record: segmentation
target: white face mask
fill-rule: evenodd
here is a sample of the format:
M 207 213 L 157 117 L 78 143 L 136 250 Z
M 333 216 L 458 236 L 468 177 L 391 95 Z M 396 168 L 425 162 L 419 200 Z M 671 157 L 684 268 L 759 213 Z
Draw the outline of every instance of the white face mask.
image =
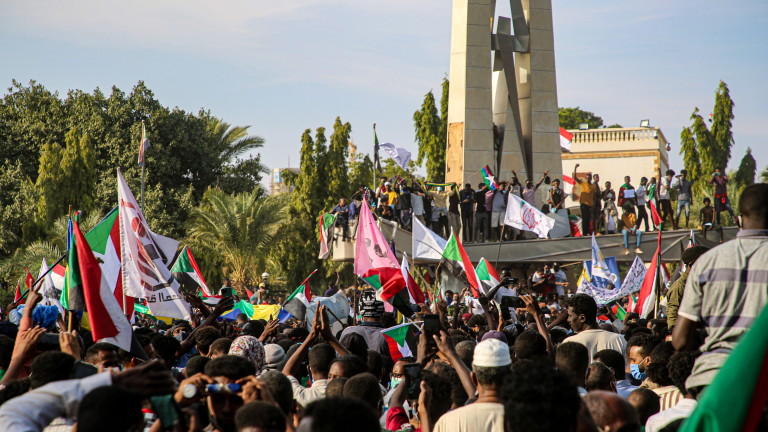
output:
M 403 380 L 403 378 L 396 378 L 392 377 L 390 383 L 390 388 L 393 389 L 397 387 Z

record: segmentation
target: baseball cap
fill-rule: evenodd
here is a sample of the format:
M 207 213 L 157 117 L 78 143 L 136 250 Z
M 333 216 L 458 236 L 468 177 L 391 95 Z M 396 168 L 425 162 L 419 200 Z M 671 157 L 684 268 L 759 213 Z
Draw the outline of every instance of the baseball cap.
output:
M 507 344 L 497 339 L 490 338 L 480 342 L 475 349 L 472 364 L 473 366 L 484 367 L 499 367 L 511 365 L 511 358 L 509 352 L 509 348 Z

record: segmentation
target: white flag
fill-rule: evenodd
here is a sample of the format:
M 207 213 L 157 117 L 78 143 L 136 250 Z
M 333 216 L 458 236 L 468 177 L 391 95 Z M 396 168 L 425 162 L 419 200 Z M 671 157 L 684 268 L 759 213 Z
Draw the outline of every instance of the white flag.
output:
M 401 147 L 396 147 L 390 143 L 384 143 L 379 146 L 380 150 L 382 150 L 402 168 L 406 170 L 408 169 L 408 164 L 411 159 L 411 153 L 407 150 Z
M 135 198 L 118 168 L 118 190 L 121 252 L 121 265 L 123 292 L 128 296 L 146 299 L 151 313 L 157 316 L 190 320 L 190 306 L 180 295 L 178 282 L 174 279 L 168 267 L 178 247 L 178 241 L 155 234 L 151 231 Z
M 426 259 L 438 261 L 442 259 L 442 254 L 448 241 L 426 227 L 418 218 L 413 218 L 412 241 L 412 251 L 414 259 Z
M 546 238 L 550 230 L 554 227 L 555 221 L 516 195 L 510 193 L 508 196 L 508 201 L 504 220 L 504 224 L 518 229 L 535 232 L 541 238 Z
M 612 273 L 611 272 L 597 243 L 593 232 L 591 242 L 591 259 L 592 263 L 591 272 L 592 279 L 597 278 L 601 278 L 615 283 L 617 276 Z

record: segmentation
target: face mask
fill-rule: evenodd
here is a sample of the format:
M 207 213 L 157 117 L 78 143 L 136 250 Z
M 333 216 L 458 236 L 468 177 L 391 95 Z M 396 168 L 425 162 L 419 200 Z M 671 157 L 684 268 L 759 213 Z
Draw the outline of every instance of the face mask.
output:
M 390 388 L 393 389 L 397 387 L 403 380 L 403 378 L 391 378 L 390 384 Z
M 180 342 L 183 342 L 186 337 L 187 336 L 185 332 L 181 332 L 181 333 L 172 336 Z
M 645 372 L 641 372 L 640 369 L 639 364 L 630 364 L 630 372 L 634 379 L 641 380 L 641 381 L 645 379 L 647 375 Z

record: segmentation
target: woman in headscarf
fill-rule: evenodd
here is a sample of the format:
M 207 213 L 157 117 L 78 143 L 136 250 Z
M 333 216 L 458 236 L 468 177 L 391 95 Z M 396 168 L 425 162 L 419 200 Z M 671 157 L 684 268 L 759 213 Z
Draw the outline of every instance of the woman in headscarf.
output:
M 232 343 L 230 348 L 228 354 L 243 357 L 255 364 L 258 375 L 265 366 L 265 351 L 263 345 L 259 339 L 253 336 L 246 336 L 238 336 Z

